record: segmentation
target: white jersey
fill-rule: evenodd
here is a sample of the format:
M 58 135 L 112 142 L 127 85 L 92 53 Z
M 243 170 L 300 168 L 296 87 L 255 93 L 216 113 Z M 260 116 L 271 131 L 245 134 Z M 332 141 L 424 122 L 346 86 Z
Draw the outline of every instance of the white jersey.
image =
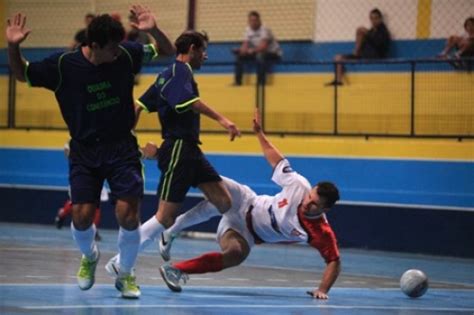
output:
M 263 40 L 268 40 L 268 45 L 267 52 L 274 53 L 281 56 L 282 55 L 282 51 L 271 30 L 263 25 L 261 25 L 259 29 L 255 30 L 247 26 L 244 36 L 244 40 L 249 42 L 249 48 L 257 48 L 261 44 Z
M 256 234 L 265 242 L 271 243 L 282 242 L 308 242 L 308 235 L 299 222 L 297 210 L 304 198 L 311 190 L 311 186 L 308 180 L 293 170 L 289 164 L 288 160 L 284 159 L 278 163 L 273 173 L 272 180 L 277 184 L 283 188 L 281 192 L 274 196 L 261 195 L 255 198 L 251 212 L 252 216 L 252 224 Z

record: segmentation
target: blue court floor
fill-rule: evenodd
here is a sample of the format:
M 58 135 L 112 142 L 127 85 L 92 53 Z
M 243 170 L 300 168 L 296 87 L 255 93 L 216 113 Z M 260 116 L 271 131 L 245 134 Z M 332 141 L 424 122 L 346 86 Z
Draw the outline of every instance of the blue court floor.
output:
M 125 300 L 120 298 L 103 267 L 116 250 L 116 232 L 107 230 L 101 231 L 103 239 L 99 244 L 102 256 L 97 271 L 96 285 L 88 291 L 80 291 L 74 282 L 80 256 L 75 248 L 68 229 L 57 230 L 53 226 L 27 225 L 0 223 L 0 314 L 263 314 L 466 314 L 474 314 L 474 260 L 453 258 L 347 249 L 341 249 L 343 270 L 327 301 L 314 300 L 305 293 L 317 285 L 324 267 L 322 260 L 310 247 L 302 246 L 268 245 L 254 247 L 248 260 L 241 266 L 218 273 L 193 275 L 181 293 L 174 293 L 168 290 L 159 276 L 158 267 L 162 262 L 155 247 L 141 254 L 137 266 L 137 278 L 142 290 L 142 297 L 138 300 Z M 417 268 L 426 272 L 430 279 L 430 289 L 423 297 L 416 299 L 405 297 L 398 287 L 398 278 L 408 268 Z M 176 259 L 188 258 L 218 248 L 213 240 L 181 238 L 176 241 L 172 254 Z

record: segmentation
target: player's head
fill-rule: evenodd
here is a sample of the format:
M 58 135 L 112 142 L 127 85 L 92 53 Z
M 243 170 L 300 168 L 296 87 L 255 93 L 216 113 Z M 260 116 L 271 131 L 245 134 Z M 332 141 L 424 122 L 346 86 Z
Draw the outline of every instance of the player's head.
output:
M 93 13 L 89 13 L 84 16 L 84 22 L 86 26 L 86 27 L 91 23 L 95 16 Z
M 383 17 L 382 12 L 377 8 L 375 8 L 371 10 L 369 16 L 371 24 L 374 27 L 376 27 L 383 23 Z
M 302 203 L 302 208 L 305 215 L 312 216 L 316 216 L 326 212 L 330 210 L 335 203 L 340 199 L 338 188 L 334 184 L 330 182 L 319 182 L 316 186 L 312 188 L 310 192 L 306 195 Z
M 255 11 L 251 11 L 248 15 L 248 23 L 251 29 L 253 30 L 257 30 L 260 28 L 261 24 L 261 20 L 259 12 Z
M 115 60 L 120 53 L 119 43 L 124 39 L 125 34 L 125 30 L 122 24 L 114 19 L 108 14 L 103 14 L 94 18 L 87 29 L 87 46 L 93 51 L 96 56 L 96 58 L 102 62 L 111 62 Z
M 178 55 L 187 55 L 189 59 L 189 63 L 193 69 L 200 69 L 203 63 L 207 58 L 207 44 L 209 39 L 206 33 L 202 33 L 192 30 L 183 32 L 175 41 L 176 53 Z
M 464 27 L 467 33 L 470 34 L 474 34 L 474 17 L 470 17 L 466 19 L 464 23 Z

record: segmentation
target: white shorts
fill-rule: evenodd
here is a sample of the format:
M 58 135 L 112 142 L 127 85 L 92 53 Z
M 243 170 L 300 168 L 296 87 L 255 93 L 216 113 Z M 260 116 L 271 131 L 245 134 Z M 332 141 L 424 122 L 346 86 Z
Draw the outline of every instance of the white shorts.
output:
M 221 176 L 225 185 L 231 194 L 232 200 L 232 206 L 222 217 L 218 226 L 217 233 L 217 240 L 219 243 L 224 233 L 231 229 L 240 234 L 247 242 L 250 248 L 255 244 L 254 238 L 246 226 L 246 214 L 250 206 L 253 202 L 257 194 L 247 186 L 239 183 L 229 178 Z

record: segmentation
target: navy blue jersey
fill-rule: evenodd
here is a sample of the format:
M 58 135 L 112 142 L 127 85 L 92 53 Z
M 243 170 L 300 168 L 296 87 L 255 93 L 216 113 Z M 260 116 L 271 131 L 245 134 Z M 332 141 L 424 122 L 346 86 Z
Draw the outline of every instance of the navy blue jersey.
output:
M 28 83 L 32 86 L 44 87 L 55 92 L 55 95 L 60 107 L 62 115 L 67 125 L 72 139 L 83 142 L 116 140 L 128 135 L 133 127 L 135 119 L 133 96 L 134 75 L 140 71 L 141 63 L 157 55 L 153 45 L 144 46 L 137 43 L 125 42 L 120 45 L 121 53 L 114 62 L 95 65 L 89 62 L 83 54 L 81 49 L 69 52 L 52 55 L 42 61 L 29 63 L 26 70 L 26 76 Z
M 192 69 L 190 65 L 176 60 L 176 62 L 159 74 L 155 83 L 139 98 L 138 103 L 146 112 L 158 112 L 159 119 L 162 127 L 162 135 L 163 139 L 181 139 L 195 142 L 199 142 L 200 120 L 200 115 L 191 110 L 193 103 L 199 99 L 199 94 L 197 85 L 194 79 Z

